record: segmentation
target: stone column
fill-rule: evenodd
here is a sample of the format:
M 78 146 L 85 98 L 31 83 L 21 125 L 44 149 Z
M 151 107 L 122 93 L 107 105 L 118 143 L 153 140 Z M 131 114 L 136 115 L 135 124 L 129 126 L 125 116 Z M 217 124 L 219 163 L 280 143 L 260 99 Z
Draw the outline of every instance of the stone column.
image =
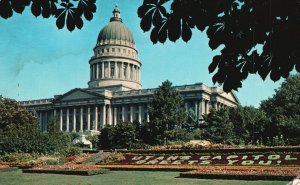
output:
M 117 107 L 114 107 L 114 121 L 113 122 L 115 126 L 117 123 Z
M 202 120 L 203 115 L 202 117 L 203 113 L 204 115 L 205 108 L 205 104 L 202 98 L 199 102 L 199 106 L 198 117 L 199 120 Z
M 131 67 L 133 66 L 128 63 L 128 68 L 127 66 L 128 70 L 128 79 L 131 80 Z
M 80 132 L 83 132 L 83 107 L 81 107 L 80 110 Z
M 185 109 L 187 113 L 188 110 L 188 105 L 185 101 Z
M 66 132 L 69 132 L 69 108 L 67 108 L 66 122 Z
M 138 79 L 139 84 L 140 82 L 140 67 L 138 67 L 137 73 Z
M 102 74 L 101 73 L 102 77 L 103 79 L 104 77 L 104 73 L 105 75 L 104 71 L 105 73 L 104 62 L 101 63 L 102 67 L 102 72 L 101 70 Z
M 150 122 L 149 113 L 147 109 L 147 122 Z
M 44 127 L 44 131 L 47 131 L 48 121 L 48 112 L 46 110 L 45 117 L 45 122 Z
M 53 118 L 56 119 L 57 114 L 56 109 L 54 109 L 53 114 Z
M 87 115 L 88 113 L 87 118 L 87 130 L 90 130 L 90 108 L 88 105 L 88 111 Z
M 124 64 L 125 63 L 121 62 L 121 67 L 120 72 L 121 70 L 121 76 L 120 74 L 121 78 L 122 79 L 126 78 L 124 76 Z
M 130 109 L 130 122 L 133 122 L 133 120 L 134 108 L 131 104 Z
M 39 123 L 40 129 L 41 131 L 43 127 L 42 126 L 42 112 L 39 112 Z
M 94 128 L 97 132 L 98 130 L 98 107 L 96 104 L 95 109 L 95 124 Z
M 111 78 L 111 72 L 110 61 L 108 61 L 108 78 Z
M 60 131 L 63 131 L 63 109 L 60 109 Z
M 104 104 L 102 108 L 103 109 L 102 114 L 102 120 L 101 121 L 103 129 L 106 125 L 106 105 Z
M 108 118 L 107 116 L 107 123 L 108 125 L 112 125 L 112 109 L 110 104 L 109 103 L 108 108 L 107 112 L 108 110 L 107 114 Z
M 210 102 L 208 101 L 206 101 L 206 114 L 209 114 L 210 110 Z
M 99 79 L 99 63 L 97 63 L 96 66 L 96 79 Z
M 139 111 L 138 116 L 138 120 L 141 125 L 142 122 L 142 107 L 143 106 L 139 105 Z
M 134 74 L 133 77 L 135 78 L 133 78 L 135 82 L 138 82 L 137 70 L 137 66 L 135 65 L 133 65 L 133 70 L 134 68 L 133 73 Z
M 73 132 L 76 132 L 76 109 L 74 106 L 73 113 Z
M 122 122 L 126 121 L 125 120 L 125 108 L 126 107 L 122 106 Z
M 115 65 L 115 77 L 117 80 L 118 76 L 119 72 L 118 74 L 119 71 L 118 70 L 118 64 L 117 66 L 118 62 L 116 60 Z
M 197 99 L 195 102 L 195 115 L 197 121 L 199 119 L 198 112 L 198 108 Z

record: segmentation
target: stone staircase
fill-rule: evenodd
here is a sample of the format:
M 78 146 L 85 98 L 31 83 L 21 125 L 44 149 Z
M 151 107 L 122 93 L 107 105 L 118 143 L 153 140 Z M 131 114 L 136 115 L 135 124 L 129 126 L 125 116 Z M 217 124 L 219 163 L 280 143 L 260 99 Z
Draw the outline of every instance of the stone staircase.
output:
M 110 152 L 105 152 L 101 151 L 97 153 L 91 157 L 84 161 L 83 162 L 82 164 L 85 164 L 94 165 L 102 161 L 103 161 L 109 157 L 112 153 Z

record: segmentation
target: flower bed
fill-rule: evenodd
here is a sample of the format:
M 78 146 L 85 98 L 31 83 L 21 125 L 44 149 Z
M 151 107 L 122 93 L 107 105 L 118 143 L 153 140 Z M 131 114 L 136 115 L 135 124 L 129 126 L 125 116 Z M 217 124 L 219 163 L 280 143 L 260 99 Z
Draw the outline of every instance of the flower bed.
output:
M 201 155 L 197 154 L 187 155 L 161 155 L 163 154 L 157 155 L 145 155 L 127 154 L 123 154 L 123 160 L 115 161 L 111 164 L 133 164 L 156 165 L 191 165 L 195 166 L 202 165 L 234 165 L 249 166 L 253 165 L 264 166 L 281 166 L 285 165 L 296 166 L 300 166 L 300 153 L 295 153 L 291 154 L 259 154 L 253 155 L 248 154 L 228 155 Z
M 11 167 L 17 167 L 23 169 L 31 168 L 32 166 L 32 165 L 26 162 L 0 162 L 0 166 L 3 165 L 7 165 Z
M 246 147 L 242 148 L 236 147 L 227 148 L 229 147 L 217 148 L 201 148 L 203 149 L 196 148 L 184 149 L 186 148 L 171 149 L 167 148 L 155 149 L 157 148 L 152 149 L 148 149 L 126 150 L 117 150 L 118 152 L 123 153 L 143 154 L 171 154 L 169 155 L 175 154 L 186 153 L 186 154 L 190 153 L 209 154 L 265 154 L 280 153 L 284 154 L 295 153 L 300 153 L 300 147 L 298 146 L 278 146 L 276 147 Z
M 214 179 L 226 179 L 247 180 L 291 180 L 300 174 L 300 168 L 294 170 L 282 169 L 273 168 L 271 169 L 263 169 L 258 168 L 249 170 L 243 169 L 225 169 L 227 170 L 221 169 L 200 169 L 188 172 L 186 172 L 180 173 L 180 177 L 189 178 L 193 178 Z
M 257 170 L 262 171 L 291 171 L 298 172 L 300 171 L 300 167 L 288 166 L 282 167 L 276 166 L 278 167 L 268 166 L 202 166 L 182 165 L 98 165 L 99 167 L 114 170 L 140 170 L 153 171 L 151 170 L 158 171 L 180 171 L 201 170 L 218 170 L 223 171 L 223 170 L 244 171 L 253 171 Z
M 10 165 L 1 165 L 0 163 L 0 172 L 6 172 L 13 171 L 17 171 L 18 169 L 19 168 L 13 167 L 8 166 Z
M 23 173 L 47 173 L 56 174 L 75 175 L 84 175 L 88 176 L 92 175 L 103 174 L 108 173 L 109 170 L 98 167 L 100 166 L 92 165 L 72 165 L 68 164 L 70 165 L 54 165 L 40 166 L 34 167 L 31 169 L 29 169 L 23 170 Z

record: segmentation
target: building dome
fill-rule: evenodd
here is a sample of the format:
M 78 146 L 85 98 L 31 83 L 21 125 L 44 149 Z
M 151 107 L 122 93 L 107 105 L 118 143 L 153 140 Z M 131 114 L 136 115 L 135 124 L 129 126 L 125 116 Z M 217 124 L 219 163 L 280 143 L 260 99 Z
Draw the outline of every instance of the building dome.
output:
M 100 31 L 98 36 L 96 45 L 94 49 L 94 56 L 89 60 L 90 68 L 90 80 L 88 83 L 90 88 L 94 88 L 115 89 L 116 86 L 122 86 L 122 90 L 137 90 L 141 89 L 140 73 L 141 63 L 138 58 L 138 51 L 135 46 L 133 35 L 129 29 L 124 25 L 120 16 L 120 12 L 117 6 L 113 9 L 113 16 L 108 24 Z
M 126 41 L 131 43 L 134 44 L 134 41 L 133 36 L 131 32 L 121 21 L 115 20 L 113 21 L 112 21 L 106 26 L 101 30 L 98 36 L 98 40 L 97 41 L 101 43 L 101 42 L 105 42 L 107 40 L 113 40 Z
M 123 23 L 121 18 L 120 17 L 120 12 L 117 5 L 116 5 L 113 11 L 113 16 L 110 20 L 110 23 L 103 28 L 100 32 L 98 36 L 97 43 L 104 43 L 107 41 L 112 41 L 110 40 L 119 41 L 123 41 L 128 42 L 134 44 L 133 34 L 131 32 Z

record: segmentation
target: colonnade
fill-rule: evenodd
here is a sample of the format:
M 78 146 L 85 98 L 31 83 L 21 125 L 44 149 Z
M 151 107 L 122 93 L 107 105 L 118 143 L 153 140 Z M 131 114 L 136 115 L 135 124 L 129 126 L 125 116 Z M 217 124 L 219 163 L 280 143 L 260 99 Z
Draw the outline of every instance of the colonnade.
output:
M 220 109 L 228 106 L 224 104 L 219 102 L 209 102 L 211 101 L 204 99 L 200 99 L 202 100 L 187 100 L 185 103 L 185 108 L 188 112 L 189 109 L 192 109 L 194 111 L 196 119 L 199 120 L 201 120 L 203 115 L 209 114 L 211 108 L 215 108 L 216 110 L 220 110 Z
M 40 125 L 41 131 L 47 131 L 50 117 L 54 117 L 58 119 L 59 124 L 59 128 L 61 131 L 72 132 L 80 132 L 93 130 L 97 131 L 109 125 L 115 125 L 121 122 L 127 121 L 129 122 L 138 121 L 141 123 L 145 122 L 149 122 L 149 116 L 148 109 L 146 104 L 117 105 L 113 106 L 110 104 L 104 104 L 102 105 L 92 105 L 82 106 L 66 107 L 56 108 L 51 111 L 38 111 Z
M 96 63 L 90 65 L 91 69 L 90 79 L 91 81 L 101 79 L 121 79 L 133 81 L 138 82 L 140 82 L 140 67 L 136 65 L 130 63 L 113 61 L 105 61 Z

